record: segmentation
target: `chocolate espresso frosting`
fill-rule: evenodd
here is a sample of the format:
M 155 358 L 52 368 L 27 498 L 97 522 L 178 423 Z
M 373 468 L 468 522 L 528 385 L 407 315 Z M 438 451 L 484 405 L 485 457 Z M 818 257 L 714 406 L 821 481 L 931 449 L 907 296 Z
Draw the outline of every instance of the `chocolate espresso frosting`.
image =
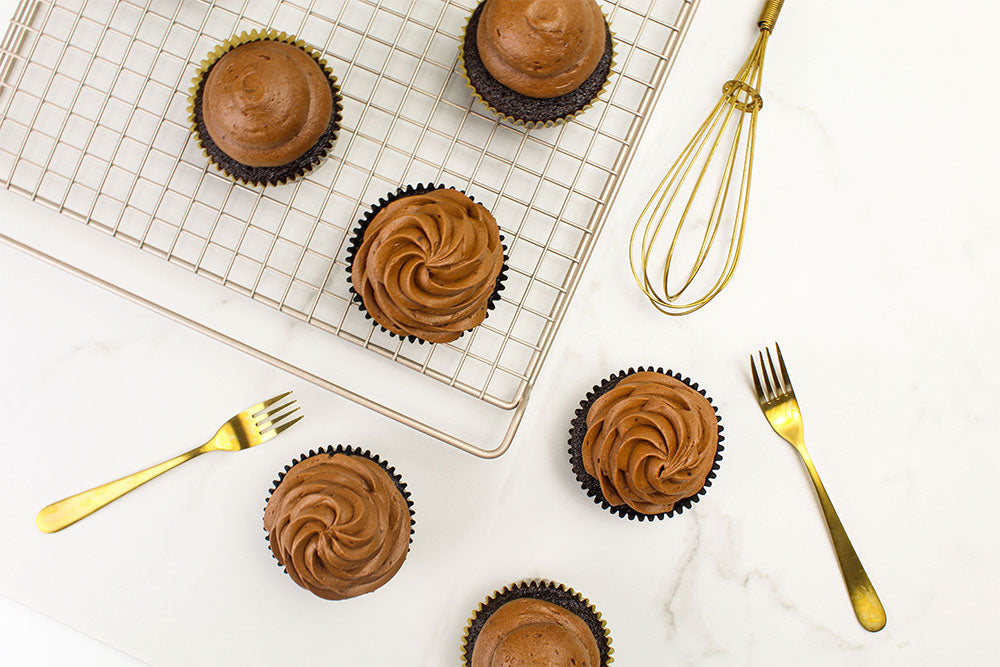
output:
M 587 473 L 598 480 L 605 499 L 613 506 L 626 505 L 643 514 L 656 514 L 670 511 L 677 502 L 694 495 L 703 487 L 712 468 L 718 445 L 718 429 L 716 415 L 710 402 L 696 390 L 669 375 L 653 372 L 640 372 L 625 377 L 612 389 L 594 401 L 587 414 L 587 430 L 581 449 L 584 467 Z
M 290 468 L 269 498 L 265 511 L 264 522 L 273 554 L 295 582 L 321 598 L 339 600 L 367 593 L 385 584 L 399 570 L 408 552 L 411 526 L 410 514 L 406 500 L 388 473 L 380 465 L 365 457 L 339 453 L 332 456 L 321 454 L 309 457 Z
M 504 262 L 504 255 L 497 223 L 490 213 L 461 192 L 442 188 L 423 194 L 403 197 L 388 204 L 371 219 L 364 231 L 363 240 L 354 257 L 351 269 L 351 280 L 367 311 L 377 323 L 399 336 L 413 336 L 429 342 L 448 342 L 456 339 L 465 331 L 477 326 L 484 320 Z
M 597 3 L 592 0 L 486 0 L 477 28 L 477 40 L 479 55 L 486 68 L 497 81 L 520 94 L 536 98 L 551 98 L 564 95 L 578 88 L 593 74 L 605 51 L 607 36 L 606 22 Z
M 290 163 L 313 147 L 327 129 L 333 112 L 333 98 L 328 78 L 320 65 L 306 51 L 287 43 L 270 40 L 260 40 L 241 45 L 222 56 L 209 73 L 202 94 L 202 114 L 207 131 L 218 148 L 238 162 L 253 167 L 273 167 Z
M 579 617 L 561 606 L 542 600 L 526 597 L 507 602 L 493 613 L 483 626 L 476 639 L 471 661 L 472 667 L 542 667 L 571 665 L 575 667 L 600 667 L 601 661 L 599 647 L 588 625 Z

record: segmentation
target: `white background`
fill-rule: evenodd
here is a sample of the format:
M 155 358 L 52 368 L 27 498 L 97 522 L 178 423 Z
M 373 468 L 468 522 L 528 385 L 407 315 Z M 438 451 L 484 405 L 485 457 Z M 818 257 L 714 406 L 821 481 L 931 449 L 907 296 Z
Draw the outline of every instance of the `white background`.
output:
M 589 596 L 609 621 L 618 665 L 787 665 L 988 664 L 999 657 L 993 641 L 999 546 L 995 523 L 1000 356 L 997 298 L 1000 228 L 995 27 L 1000 15 L 996 2 L 788 1 L 768 52 L 750 228 L 740 269 L 731 287 L 708 308 L 680 320 L 655 314 L 632 284 L 625 259 L 627 233 L 654 181 L 751 46 L 758 2 L 719 0 L 702 3 L 671 80 L 539 380 L 513 449 L 497 461 L 476 460 L 224 347 L 8 248 L 0 245 L 0 396 L 7 413 L 0 448 L 6 480 L 0 491 L 0 593 L 154 664 L 455 665 L 464 621 L 487 592 L 516 580 L 541 576 L 570 584 Z M 565 435 L 574 406 L 589 387 L 610 372 L 642 362 L 674 368 L 701 382 L 721 406 L 727 446 L 719 478 L 693 512 L 656 524 L 629 523 L 600 510 L 578 489 L 565 457 Z M 386 456 L 410 485 L 418 514 L 414 548 L 398 576 L 375 594 L 341 603 L 324 602 L 295 587 L 270 559 L 259 520 L 269 482 L 289 459 L 313 446 L 336 442 L 363 444 Z M 888 613 L 888 628 L 871 636 L 854 621 L 810 483 L 793 451 L 772 433 L 756 407 L 748 377 L 747 354 L 780 339 L 804 411 L 810 450 Z M 42 536 L 33 526 L 34 513 L 51 500 L 168 457 L 203 441 L 224 417 L 285 388 L 294 388 L 308 419 L 272 444 L 238 455 L 214 455 L 189 464 L 62 533 Z M 5 599 L 0 604 L 0 662 L 7 664 L 130 664 L 127 656 Z M 0 230 L 61 229 L 72 224 L 10 193 L 0 191 Z M 14 0 L 1 0 L 0 16 L 13 13 Z

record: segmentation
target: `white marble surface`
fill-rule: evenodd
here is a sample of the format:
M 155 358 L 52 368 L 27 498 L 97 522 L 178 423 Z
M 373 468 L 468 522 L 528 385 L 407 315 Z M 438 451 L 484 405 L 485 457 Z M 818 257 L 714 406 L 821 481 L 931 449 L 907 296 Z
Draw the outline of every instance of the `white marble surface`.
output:
M 512 450 L 494 462 L 455 451 L 0 245 L 0 402 L 8 408 L 0 448 L 5 474 L 0 503 L 0 593 L 151 664 L 236 664 L 455 665 L 463 624 L 485 593 L 517 579 L 547 576 L 578 588 L 606 614 L 619 665 L 992 665 L 1000 655 L 993 638 L 1000 540 L 996 532 L 1000 376 L 997 251 L 1000 232 L 996 65 L 995 29 L 1000 13 L 995 2 L 852 0 L 836 3 L 787 2 L 768 55 L 751 226 L 742 264 L 733 284 L 712 306 L 684 319 L 667 319 L 651 310 L 631 282 L 624 259 L 627 228 L 661 168 L 662 146 L 677 146 L 749 47 L 757 2 L 705 0 L 637 160 L 555 343 Z M 728 445 L 719 478 L 695 510 L 659 524 L 633 524 L 600 511 L 578 488 L 565 459 L 565 434 L 574 404 L 592 383 L 620 367 L 647 362 L 672 367 L 702 381 L 721 407 Z M 304 449 L 336 441 L 362 443 L 385 455 L 408 480 L 416 503 L 417 530 L 412 552 L 398 576 L 378 593 L 343 603 L 324 602 L 296 588 L 273 563 L 262 538 L 260 514 L 268 484 L 282 465 Z M 747 372 L 747 353 L 777 338 L 782 343 L 804 409 L 810 450 L 888 612 L 888 627 L 872 636 L 853 617 L 811 486 L 792 449 L 775 437 L 757 410 Z M 221 418 L 284 388 L 295 388 L 308 419 L 277 441 L 235 457 L 216 455 L 187 465 L 59 535 L 41 535 L 32 522 L 38 508 L 63 495 L 167 457 L 203 439 Z M 0 663 L 21 664 L 127 661 L 120 654 L 5 601 Z M 0 193 L 0 231 L 55 244 L 69 222 L 5 191 Z M 0 15 L 10 16 L 14 1 L 2 0 Z M 86 231 L 73 244 L 87 252 Z

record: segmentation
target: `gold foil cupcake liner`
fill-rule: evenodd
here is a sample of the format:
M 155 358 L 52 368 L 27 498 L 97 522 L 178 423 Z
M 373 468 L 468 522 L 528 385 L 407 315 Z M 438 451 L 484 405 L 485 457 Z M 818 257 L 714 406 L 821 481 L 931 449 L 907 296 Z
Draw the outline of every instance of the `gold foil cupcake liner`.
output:
M 327 157 L 339 131 L 343 110 L 343 101 L 338 80 L 319 51 L 300 39 L 283 31 L 254 29 L 226 39 L 205 56 L 192 79 L 187 108 L 190 131 L 194 134 L 205 157 L 220 171 L 239 182 L 249 185 L 280 185 L 301 177 L 310 172 Z M 333 109 L 329 128 L 312 149 L 297 160 L 301 160 L 319 145 L 325 144 L 316 156 L 297 165 L 296 161 L 276 167 L 249 168 L 261 170 L 286 168 L 289 164 L 297 166 L 288 168 L 288 173 L 272 179 L 268 178 L 257 179 L 247 178 L 234 174 L 212 154 L 198 126 L 196 106 L 206 76 L 220 58 L 237 47 L 254 41 L 278 41 L 300 48 L 315 60 L 329 80 L 333 94 Z M 212 143 L 212 147 L 220 153 L 226 155 Z M 235 163 L 240 164 L 237 160 L 230 158 Z
M 473 650 L 480 631 L 487 620 L 495 611 L 508 602 L 521 598 L 533 598 L 543 600 L 560 606 L 577 615 L 587 624 L 593 634 L 598 646 L 601 658 L 601 667 L 609 666 L 614 660 L 611 636 L 606 622 L 600 613 L 589 600 L 573 589 L 556 582 L 543 579 L 530 579 L 506 586 L 501 590 L 496 590 L 483 601 L 469 618 L 463 633 L 461 659 L 463 667 L 471 667 Z
M 520 119 L 500 111 L 482 97 L 471 81 L 466 67 L 465 56 L 465 49 L 466 37 L 470 21 L 481 6 L 487 0 L 482 0 L 470 13 L 463 28 L 459 48 L 459 59 L 460 73 L 466 85 L 475 99 L 483 105 L 495 116 L 515 126 L 522 126 L 528 129 L 548 127 L 553 127 L 564 124 L 588 111 L 606 94 L 616 63 L 616 36 L 610 27 L 610 22 L 602 11 L 607 29 L 611 36 L 611 60 L 608 73 L 600 89 L 586 105 L 574 112 L 559 118 L 540 121 L 531 121 Z
M 594 387 L 580 402 L 580 407 L 577 408 L 569 430 L 569 459 L 573 471 L 582 488 L 593 501 L 603 509 L 621 517 L 639 521 L 670 518 L 692 508 L 707 491 L 720 468 L 724 446 L 723 427 L 718 409 L 713 400 L 697 383 L 679 373 L 661 368 L 639 366 L 613 374 Z M 704 485 L 694 494 L 677 502 L 670 511 L 654 514 L 644 514 L 627 505 L 612 506 L 601 492 L 600 482 L 586 471 L 583 465 L 581 449 L 587 430 L 586 420 L 590 408 L 594 401 L 615 387 L 624 378 L 639 372 L 654 372 L 667 375 L 682 382 L 706 398 L 715 412 L 718 431 L 717 447 L 712 467 L 707 476 Z

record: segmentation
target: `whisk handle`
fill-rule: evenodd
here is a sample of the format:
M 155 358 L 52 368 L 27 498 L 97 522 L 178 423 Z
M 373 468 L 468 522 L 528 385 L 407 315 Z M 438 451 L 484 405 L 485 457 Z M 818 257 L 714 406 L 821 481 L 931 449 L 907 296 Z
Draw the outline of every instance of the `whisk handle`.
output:
M 758 25 L 761 30 L 767 30 L 772 33 L 783 4 L 784 0 L 766 0 L 758 21 Z

